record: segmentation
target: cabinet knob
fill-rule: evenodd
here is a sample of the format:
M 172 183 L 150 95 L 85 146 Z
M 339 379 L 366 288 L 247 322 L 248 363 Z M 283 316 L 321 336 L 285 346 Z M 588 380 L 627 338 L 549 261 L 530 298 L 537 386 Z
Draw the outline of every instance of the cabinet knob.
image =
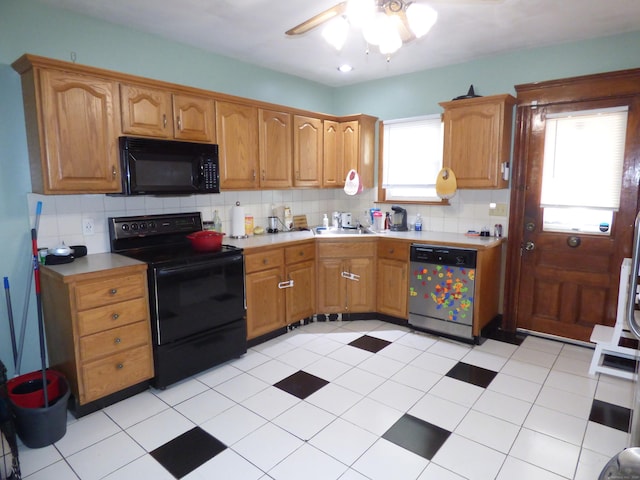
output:
M 263 264 L 266 265 L 268 264 L 268 259 L 266 258 L 263 259 Z
M 304 256 L 304 251 L 300 251 L 299 254 L 299 256 Z
M 121 342 L 121 338 L 117 337 L 116 337 L 114 341 L 115 344 L 120 344 Z
M 390 248 L 392 249 L 389 249 L 389 254 L 393 254 L 394 252 L 394 248 Z
M 110 294 L 112 295 L 116 295 L 117 293 L 117 289 L 114 288 L 110 290 Z
M 117 175 L 116 167 L 114 166 L 112 166 L 112 178 L 115 179 Z
M 112 315 L 112 319 L 115 320 L 117 320 L 119 318 L 119 314 L 117 313 L 113 313 Z
M 167 124 L 167 118 L 166 114 L 163 114 L 163 128 L 166 128 Z
M 125 366 L 121 363 L 120 363 L 116 365 L 116 368 L 119 369 L 123 369 L 124 367 Z
M 183 130 L 182 129 L 181 122 L 181 118 L 182 117 L 178 116 L 177 121 L 177 126 L 179 131 Z

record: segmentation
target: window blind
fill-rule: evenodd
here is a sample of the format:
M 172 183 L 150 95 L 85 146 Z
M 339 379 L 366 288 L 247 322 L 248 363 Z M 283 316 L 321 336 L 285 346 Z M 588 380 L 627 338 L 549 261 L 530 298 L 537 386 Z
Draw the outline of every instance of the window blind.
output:
M 541 207 L 585 207 L 615 210 L 619 209 L 627 119 L 627 107 L 612 108 L 548 115 L 546 121 L 543 175 L 542 180 Z
M 383 166 L 383 188 L 387 189 L 406 188 L 412 189 L 434 187 L 437 175 L 442 166 L 443 129 L 440 115 L 431 115 L 383 122 L 384 127 Z

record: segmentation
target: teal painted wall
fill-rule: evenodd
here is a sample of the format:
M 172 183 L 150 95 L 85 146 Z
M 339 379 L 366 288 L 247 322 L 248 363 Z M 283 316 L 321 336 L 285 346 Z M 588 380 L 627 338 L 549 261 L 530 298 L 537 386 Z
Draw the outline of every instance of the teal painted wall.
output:
M 439 112 L 438 102 L 465 93 L 472 82 L 478 94 L 513 93 L 515 84 L 640 66 L 640 32 L 476 60 L 458 65 L 335 89 L 295 77 L 246 64 L 198 49 L 82 16 L 44 6 L 33 0 L 0 0 L 0 246 L 0 274 L 10 278 L 14 315 L 19 325 L 22 317 L 26 286 L 31 277 L 29 235 L 32 212 L 28 212 L 26 196 L 30 189 L 26 138 L 19 77 L 9 65 L 24 52 L 70 61 L 71 52 L 75 52 L 79 63 L 310 110 L 341 114 L 364 112 L 387 119 Z M 39 365 L 35 303 L 33 289 L 30 296 L 25 351 L 21 373 L 37 369 Z M 0 304 L 0 358 L 13 376 L 13 368 L 6 309 Z

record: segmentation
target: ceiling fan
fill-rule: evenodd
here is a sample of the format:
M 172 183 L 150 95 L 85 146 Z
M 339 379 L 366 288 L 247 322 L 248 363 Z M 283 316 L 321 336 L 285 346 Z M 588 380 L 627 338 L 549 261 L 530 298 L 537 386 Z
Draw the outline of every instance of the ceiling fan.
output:
M 323 35 L 328 42 L 338 49 L 342 47 L 347 36 L 348 28 L 352 26 L 362 28 L 363 34 L 368 44 L 379 45 L 381 53 L 389 55 L 405 44 L 426 34 L 436 21 L 438 13 L 427 4 L 436 3 L 493 5 L 502 3 L 506 0 L 429 0 L 425 2 L 406 0 L 350 0 L 343 1 L 324 11 L 317 14 L 285 32 L 288 36 L 294 36 L 306 33 L 324 24 Z

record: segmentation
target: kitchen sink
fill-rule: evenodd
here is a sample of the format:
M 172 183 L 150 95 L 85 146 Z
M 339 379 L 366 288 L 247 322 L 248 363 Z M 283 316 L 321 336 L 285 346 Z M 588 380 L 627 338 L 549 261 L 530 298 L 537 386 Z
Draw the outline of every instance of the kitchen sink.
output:
M 338 236 L 346 235 L 350 236 L 355 235 L 368 235 L 376 233 L 368 228 L 328 228 L 324 229 L 324 228 L 319 227 L 314 230 L 315 235 L 325 236 L 332 235 L 340 235 Z

